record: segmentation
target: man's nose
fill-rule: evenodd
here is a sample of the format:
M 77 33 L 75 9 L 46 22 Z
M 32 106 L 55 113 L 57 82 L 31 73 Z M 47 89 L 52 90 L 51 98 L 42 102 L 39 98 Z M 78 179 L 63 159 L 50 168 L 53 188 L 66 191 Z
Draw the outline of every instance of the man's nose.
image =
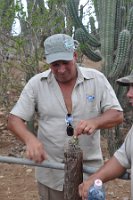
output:
M 132 97 L 133 99 L 133 86 L 130 86 L 127 93 L 127 97 L 131 97 L 130 98 Z
M 66 69 L 65 70 L 65 65 L 61 64 L 60 65 L 58 69 L 58 72 L 63 73 L 64 73 Z

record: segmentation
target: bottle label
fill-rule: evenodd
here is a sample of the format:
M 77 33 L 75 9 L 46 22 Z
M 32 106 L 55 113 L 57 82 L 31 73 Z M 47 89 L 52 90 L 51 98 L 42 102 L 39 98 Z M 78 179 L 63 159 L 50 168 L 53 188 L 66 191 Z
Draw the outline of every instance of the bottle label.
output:
M 91 187 L 89 191 L 88 200 L 105 200 L 105 194 L 103 189 L 96 189 L 95 187 Z

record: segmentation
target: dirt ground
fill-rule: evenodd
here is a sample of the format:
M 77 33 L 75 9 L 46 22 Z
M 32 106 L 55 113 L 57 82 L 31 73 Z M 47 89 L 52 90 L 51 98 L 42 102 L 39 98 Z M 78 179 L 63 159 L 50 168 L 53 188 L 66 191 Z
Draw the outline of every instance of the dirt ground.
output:
M 0 163 L 0 200 L 39 200 L 37 189 L 36 181 L 34 177 L 34 167 L 27 166 L 23 165 L 13 164 Z M 3 156 L 22 156 L 24 152 L 24 145 L 18 140 L 8 131 L 6 129 L 6 114 L 2 109 L 0 112 L 0 155 Z M 130 192 L 130 181 L 120 180 L 121 179 L 117 179 L 113 181 L 108 182 L 110 183 L 105 184 L 106 192 L 106 199 L 109 200 L 129 200 Z M 106 139 L 102 137 L 102 146 L 103 152 L 107 159 L 107 148 Z

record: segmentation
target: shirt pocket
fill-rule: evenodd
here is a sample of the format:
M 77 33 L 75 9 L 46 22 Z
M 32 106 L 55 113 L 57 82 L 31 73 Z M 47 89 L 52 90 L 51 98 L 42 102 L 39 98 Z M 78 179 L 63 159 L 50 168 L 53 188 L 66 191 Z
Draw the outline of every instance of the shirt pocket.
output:
M 87 95 L 85 102 L 83 112 L 84 119 L 89 119 L 97 117 L 100 113 L 100 111 L 97 104 L 96 99 L 96 98 L 91 95 L 89 95 L 89 98 Z
M 91 94 L 86 94 L 86 110 L 90 112 L 97 112 L 98 114 L 98 108 L 95 95 Z

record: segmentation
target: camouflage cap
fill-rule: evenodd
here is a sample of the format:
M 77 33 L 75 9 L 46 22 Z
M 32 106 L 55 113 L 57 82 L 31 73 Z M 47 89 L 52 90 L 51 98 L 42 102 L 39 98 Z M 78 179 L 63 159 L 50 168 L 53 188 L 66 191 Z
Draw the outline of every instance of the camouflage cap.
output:
M 133 84 L 133 69 L 130 74 L 130 75 L 123 77 L 119 79 L 117 79 L 117 83 L 122 86 L 128 86 L 132 84 Z

